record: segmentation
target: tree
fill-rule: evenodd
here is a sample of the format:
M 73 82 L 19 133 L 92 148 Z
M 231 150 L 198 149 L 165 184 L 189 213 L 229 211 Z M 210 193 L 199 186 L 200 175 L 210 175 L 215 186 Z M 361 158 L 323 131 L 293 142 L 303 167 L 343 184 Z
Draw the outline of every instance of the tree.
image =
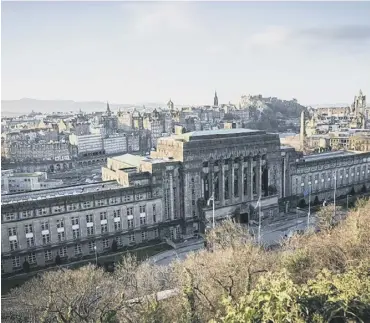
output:
M 298 204 L 299 209 L 300 208 L 302 208 L 306 207 L 306 204 L 305 199 L 301 199 Z
M 61 259 L 60 255 L 58 254 L 55 259 L 55 263 L 57 266 L 61 265 L 62 262 Z
M 350 192 L 348 193 L 353 196 L 356 195 L 356 192 L 354 187 L 352 187 Z
M 23 266 L 23 270 L 26 274 L 27 273 L 30 271 L 30 265 L 28 261 L 26 259 L 23 263 L 22 268 Z
M 336 222 L 334 208 L 334 204 L 330 204 L 326 206 L 321 208 L 316 214 L 316 224 L 319 228 L 321 230 L 330 230 L 335 226 Z M 338 206 L 336 206 L 336 211 L 340 211 Z
M 365 184 L 362 186 L 361 192 L 364 193 L 368 192 L 367 191 L 367 188 Z
M 320 203 L 318 196 L 315 196 L 314 203 L 314 205 L 319 205 Z
M 118 245 L 116 240 L 114 239 L 112 243 L 111 248 L 112 252 L 116 252 L 118 248 Z

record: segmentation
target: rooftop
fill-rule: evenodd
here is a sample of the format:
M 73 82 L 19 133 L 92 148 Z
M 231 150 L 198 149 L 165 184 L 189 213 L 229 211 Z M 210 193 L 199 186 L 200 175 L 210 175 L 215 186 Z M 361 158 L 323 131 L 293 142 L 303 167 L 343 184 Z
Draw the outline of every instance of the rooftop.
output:
M 129 154 L 126 154 L 122 155 L 114 157 L 110 157 L 112 160 L 119 161 L 119 162 L 124 164 L 128 167 L 139 167 L 141 161 L 146 158 L 144 156 Z M 122 167 L 125 168 L 125 167 L 126 166 Z
M 1 204 L 5 205 L 28 201 L 33 201 L 49 199 L 66 196 L 79 195 L 100 191 L 104 191 L 121 188 L 123 187 L 115 181 L 108 181 L 104 182 L 89 184 L 85 184 L 73 186 L 56 188 L 28 192 L 3 195 L 1 197 Z
M 183 139 L 187 141 L 194 140 L 198 140 L 205 139 L 208 137 L 231 137 L 247 135 L 256 134 L 266 134 L 266 132 L 261 130 L 256 130 L 240 128 L 236 128 L 238 129 L 218 129 L 214 130 L 196 131 L 179 135 L 176 135 L 175 138 L 179 139 Z
M 321 160 L 325 159 L 329 159 L 341 157 L 351 156 L 356 155 L 356 153 L 352 151 L 333 151 L 335 152 L 331 152 L 316 154 L 305 156 L 302 158 L 305 162 Z

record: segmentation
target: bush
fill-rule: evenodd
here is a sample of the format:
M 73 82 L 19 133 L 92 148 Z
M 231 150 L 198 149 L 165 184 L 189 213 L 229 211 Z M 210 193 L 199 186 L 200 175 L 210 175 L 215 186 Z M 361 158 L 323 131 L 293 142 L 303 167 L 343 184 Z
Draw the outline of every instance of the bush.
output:
M 169 266 L 156 266 L 147 261 L 140 263 L 130 256 L 124 258 L 111 274 L 91 265 L 74 270 L 66 269 L 46 272 L 11 292 L 9 296 L 11 303 L 2 307 L 2 318 L 4 322 L 124 322 L 192 322 L 298 322 L 322 323 L 367 322 L 370 315 L 370 201 L 361 201 L 340 224 L 318 233 L 308 232 L 302 235 L 294 235 L 279 248 L 268 250 L 256 244 L 246 228 L 231 221 L 225 221 L 208 234 L 207 242 L 213 252 L 201 251 L 191 254 L 182 261 L 175 261 Z M 168 299 L 160 300 L 155 296 L 158 292 L 167 290 Z M 333 213 L 329 206 L 321 210 L 328 213 L 329 225 Z

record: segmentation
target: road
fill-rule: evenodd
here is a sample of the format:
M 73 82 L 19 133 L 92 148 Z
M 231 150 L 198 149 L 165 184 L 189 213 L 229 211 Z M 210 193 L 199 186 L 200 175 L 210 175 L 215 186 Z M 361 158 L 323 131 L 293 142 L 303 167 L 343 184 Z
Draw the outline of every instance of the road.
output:
M 261 242 L 266 247 L 279 244 L 285 235 L 291 236 L 294 231 L 307 229 L 307 215 L 303 213 L 298 216 L 292 213 L 285 217 L 271 223 L 263 225 L 261 229 Z M 189 253 L 198 251 L 204 248 L 203 240 L 199 240 L 196 242 L 192 242 L 187 245 L 185 242 L 183 246 L 175 250 L 170 250 L 162 253 L 151 258 L 150 262 L 163 266 L 167 266 L 173 261 L 177 259 L 184 260 Z M 258 234 L 258 226 L 254 226 L 249 229 L 256 238 Z M 315 214 L 312 212 L 310 219 L 310 227 L 315 225 Z

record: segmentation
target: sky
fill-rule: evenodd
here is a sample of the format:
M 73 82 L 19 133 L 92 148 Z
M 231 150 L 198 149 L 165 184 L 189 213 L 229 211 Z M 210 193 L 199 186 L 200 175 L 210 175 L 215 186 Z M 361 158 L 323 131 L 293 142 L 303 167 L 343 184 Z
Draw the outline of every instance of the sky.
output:
M 361 88 L 370 98 L 370 2 L 2 2 L 1 27 L 2 100 L 26 98 L 86 101 L 108 101 L 114 103 L 165 102 L 171 98 L 175 105 L 212 104 L 214 91 L 217 90 L 220 103 L 237 103 L 241 95 L 259 94 L 287 99 L 295 98 L 303 104 L 350 103 Z

